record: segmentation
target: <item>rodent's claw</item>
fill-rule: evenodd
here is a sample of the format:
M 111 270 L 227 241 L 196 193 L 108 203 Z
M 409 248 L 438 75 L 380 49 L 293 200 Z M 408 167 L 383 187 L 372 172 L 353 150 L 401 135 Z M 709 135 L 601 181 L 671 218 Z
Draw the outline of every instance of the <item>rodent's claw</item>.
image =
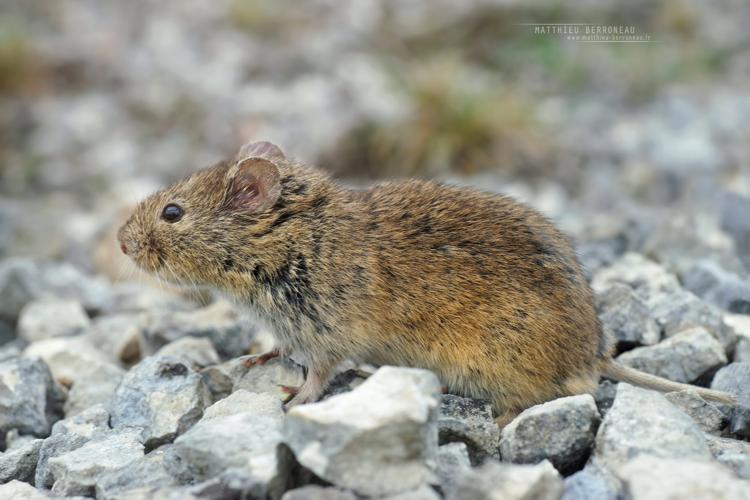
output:
M 281 354 L 278 348 L 273 350 L 265 353 L 260 354 L 255 357 L 249 358 L 245 360 L 244 364 L 246 368 L 251 368 L 257 365 L 263 365 L 270 360 L 280 356 Z
M 279 385 L 281 391 L 292 396 L 296 396 L 299 392 L 299 388 L 298 387 L 282 385 Z

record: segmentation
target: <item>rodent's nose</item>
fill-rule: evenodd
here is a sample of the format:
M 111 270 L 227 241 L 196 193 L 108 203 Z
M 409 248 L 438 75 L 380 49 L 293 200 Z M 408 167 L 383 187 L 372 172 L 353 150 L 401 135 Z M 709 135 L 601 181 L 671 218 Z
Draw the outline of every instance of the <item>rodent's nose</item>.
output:
M 120 248 L 123 253 L 123 254 L 127 255 L 128 253 L 127 248 L 125 244 L 126 243 L 120 243 Z

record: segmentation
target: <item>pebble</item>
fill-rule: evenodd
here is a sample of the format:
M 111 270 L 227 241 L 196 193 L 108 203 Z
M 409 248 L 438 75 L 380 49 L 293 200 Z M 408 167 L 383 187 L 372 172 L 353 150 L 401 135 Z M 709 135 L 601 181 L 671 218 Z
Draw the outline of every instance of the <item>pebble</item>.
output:
M 698 426 L 689 416 L 667 401 L 664 396 L 656 392 L 631 386 L 625 383 L 619 383 L 616 397 L 614 403 L 602 421 L 596 436 L 594 457 L 605 467 L 615 469 L 638 455 L 652 455 L 664 458 L 674 458 L 698 460 L 710 460 L 711 454 L 702 432 Z
M 456 442 L 462 442 L 466 444 L 473 464 L 477 465 L 489 457 L 499 459 L 500 430 L 494 421 L 490 404 L 485 400 L 479 400 L 446 394 L 442 396 L 440 411 L 438 418 L 439 439 L 441 444 Z
M 49 435 L 52 424 L 62 416 L 62 407 L 64 399 L 64 394 L 54 382 L 48 367 L 42 360 L 23 357 L 16 357 L 0 362 L 0 409 L 0 434 L 16 428 L 21 433 L 31 434 L 42 437 Z
M 721 499 L 744 500 L 750 499 L 750 482 L 739 479 L 730 470 L 715 462 L 692 460 L 688 458 L 668 458 L 642 455 L 635 458 L 615 471 L 616 475 L 621 479 L 632 500 L 648 500 L 662 498 L 701 500 L 714 500 Z
M 717 372 L 712 381 L 711 388 L 732 394 L 738 399 L 738 404 L 729 408 L 730 418 L 728 427 L 728 431 L 732 433 L 746 438 L 750 437 L 750 362 L 735 362 L 726 366 Z
M 293 407 L 288 413 L 284 433 L 284 442 L 291 450 L 299 463 L 323 479 L 363 495 L 380 496 L 401 493 L 418 488 L 429 481 L 437 461 L 438 435 L 437 422 L 440 398 L 440 384 L 432 373 L 425 370 L 385 366 L 381 368 L 352 392 L 335 396 L 321 402 Z
M 18 322 L 18 336 L 29 342 L 63 336 L 72 336 L 80 333 L 89 326 L 90 321 L 80 302 L 75 300 L 57 299 L 46 299 L 30 302 L 21 310 Z
M 201 375 L 194 371 L 181 359 L 166 356 L 160 357 L 153 356 L 146 358 L 128 372 L 116 390 L 111 405 L 111 424 L 114 429 L 138 429 L 143 442 L 149 450 L 173 439 L 184 432 L 200 419 L 204 409 L 211 403 L 211 395 Z
M 598 313 L 604 327 L 608 328 L 614 335 L 620 351 L 637 346 L 656 344 L 660 340 L 661 330 L 654 319 L 650 316 L 650 311 L 646 303 L 627 285 L 620 283 L 614 283 L 602 292 L 596 295 L 596 305 Z
M 695 391 L 689 390 L 684 391 L 666 393 L 664 398 L 690 416 L 700 427 L 705 432 L 718 434 L 724 426 L 725 422 L 724 415 L 716 406 L 700 397 Z
M 550 462 L 546 460 L 534 465 L 522 465 L 502 463 L 489 461 L 479 467 L 465 470 L 457 477 L 455 488 L 447 497 L 448 500 L 523 500 L 527 499 L 544 500 L 559 500 L 564 488 L 562 478 Z
M 624 353 L 617 357 L 617 361 L 627 366 L 671 380 L 685 383 L 694 382 L 702 376 L 719 368 L 727 363 L 727 357 L 721 344 L 704 328 L 691 328 L 668 338 L 655 346 L 640 347 Z
M 587 394 L 561 398 L 528 408 L 503 428 L 500 449 L 503 460 L 515 463 L 535 464 L 547 458 L 562 474 L 569 474 L 581 468 L 589 456 L 600 420 L 599 413 L 593 397 Z

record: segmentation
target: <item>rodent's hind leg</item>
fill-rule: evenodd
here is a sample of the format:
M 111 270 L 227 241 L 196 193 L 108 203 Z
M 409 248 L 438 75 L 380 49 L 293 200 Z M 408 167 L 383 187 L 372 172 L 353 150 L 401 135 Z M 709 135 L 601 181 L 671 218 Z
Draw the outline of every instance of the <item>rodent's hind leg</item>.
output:
M 285 404 L 285 408 L 288 409 L 298 405 L 316 401 L 321 395 L 326 387 L 327 383 L 330 378 L 332 369 L 330 368 L 321 369 L 317 366 L 314 368 L 309 369 L 306 380 L 299 388 L 287 387 L 281 387 L 284 391 L 295 395 Z

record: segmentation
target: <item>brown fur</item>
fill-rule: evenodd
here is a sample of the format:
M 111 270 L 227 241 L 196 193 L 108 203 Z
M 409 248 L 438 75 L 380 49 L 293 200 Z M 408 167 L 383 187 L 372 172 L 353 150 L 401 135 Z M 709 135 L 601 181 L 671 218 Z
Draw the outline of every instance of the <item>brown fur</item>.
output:
M 213 286 L 248 306 L 275 331 L 281 353 L 303 355 L 308 366 L 308 378 L 291 404 L 317 399 L 337 364 L 349 357 L 373 363 L 422 367 L 434 371 L 450 391 L 491 400 L 498 414 L 512 415 L 524 408 L 556 397 L 594 391 L 602 368 L 609 366 L 610 344 L 596 316 L 591 293 L 569 241 L 541 214 L 507 197 L 423 181 L 389 182 L 360 191 L 343 188 L 319 170 L 295 164 L 268 142 L 246 145 L 237 159 L 199 172 L 144 200 L 118 235 L 129 255 L 144 269 L 180 283 Z M 167 203 L 177 203 L 185 209 L 184 219 L 172 224 L 160 219 L 161 210 Z

